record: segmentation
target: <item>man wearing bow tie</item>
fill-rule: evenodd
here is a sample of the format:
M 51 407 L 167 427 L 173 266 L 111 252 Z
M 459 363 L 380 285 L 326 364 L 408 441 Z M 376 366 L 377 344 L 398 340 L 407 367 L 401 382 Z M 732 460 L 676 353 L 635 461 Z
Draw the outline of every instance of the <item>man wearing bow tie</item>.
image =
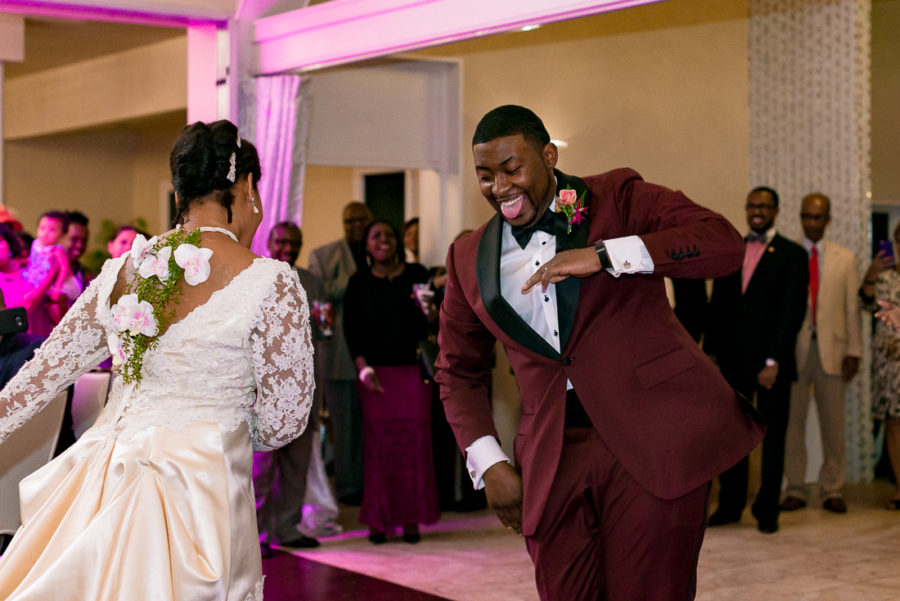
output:
M 797 378 L 795 343 L 806 312 L 808 276 L 807 253 L 802 247 L 778 234 L 774 228 L 778 209 L 778 195 L 772 188 L 758 187 L 751 191 L 746 200 L 746 213 L 751 232 L 747 237 L 742 268 L 739 273 L 715 280 L 710 305 L 710 321 L 703 349 L 715 359 L 727 381 L 738 391 L 749 399 L 755 395 L 758 409 L 766 419 L 767 429 L 763 444 L 760 487 L 752 507 L 760 532 L 773 534 L 778 528 L 779 503 L 784 467 L 784 451 L 789 412 L 791 383 Z M 721 476 L 718 508 L 710 518 L 710 526 L 739 522 L 747 500 L 748 462 L 746 458 Z
M 743 457 L 762 437 L 763 429 L 753 408 L 741 402 L 674 316 L 666 297 L 664 277 L 697 278 L 724 276 L 739 268 L 743 250 L 739 235 L 723 217 L 697 205 L 679 192 L 644 182 L 636 172 L 624 168 L 580 179 L 556 170 L 557 151 L 540 119 L 526 108 L 508 105 L 490 111 L 477 126 L 473 141 L 475 168 L 482 192 L 497 214 L 477 231 L 458 240 L 449 249 L 446 293 L 441 310 L 440 356 L 436 365 L 447 417 L 465 454 L 469 473 L 505 525 L 526 537 L 541 599 L 670 600 L 693 599 L 697 558 L 705 527 L 709 481 Z M 515 468 L 499 447 L 490 405 L 491 355 L 496 339 L 503 343 L 520 388 L 523 413 L 515 443 Z

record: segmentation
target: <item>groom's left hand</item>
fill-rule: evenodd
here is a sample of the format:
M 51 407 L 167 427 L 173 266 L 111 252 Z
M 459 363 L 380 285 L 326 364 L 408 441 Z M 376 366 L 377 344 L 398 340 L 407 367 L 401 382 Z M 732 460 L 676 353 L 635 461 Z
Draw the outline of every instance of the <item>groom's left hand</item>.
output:
M 528 293 L 536 284 L 541 283 L 541 290 L 545 291 L 550 283 L 554 284 L 569 277 L 586 277 L 602 270 L 602 265 L 594 247 L 567 250 L 559 253 L 546 263 L 526 281 L 522 288 L 522 294 Z
M 484 472 L 483 477 L 488 504 L 496 513 L 501 522 L 508 528 L 513 530 L 518 534 L 522 534 L 522 507 L 523 491 L 521 475 L 508 463 L 504 461 L 500 461 L 489 468 Z

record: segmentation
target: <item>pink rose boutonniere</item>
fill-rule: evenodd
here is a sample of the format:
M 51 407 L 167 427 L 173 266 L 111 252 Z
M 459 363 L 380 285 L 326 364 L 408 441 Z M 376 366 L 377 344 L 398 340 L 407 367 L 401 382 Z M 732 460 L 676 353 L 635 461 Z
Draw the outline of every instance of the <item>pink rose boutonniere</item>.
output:
M 588 208 L 584 206 L 584 200 L 585 192 L 582 192 L 580 196 L 576 194 L 578 192 L 567 185 L 566 189 L 560 190 L 556 202 L 556 212 L 561 212 L 566 216 L 568 225 L 567 230 L 567 234 L 571 234 L 573 225 L 580 225 L 587 215 Z

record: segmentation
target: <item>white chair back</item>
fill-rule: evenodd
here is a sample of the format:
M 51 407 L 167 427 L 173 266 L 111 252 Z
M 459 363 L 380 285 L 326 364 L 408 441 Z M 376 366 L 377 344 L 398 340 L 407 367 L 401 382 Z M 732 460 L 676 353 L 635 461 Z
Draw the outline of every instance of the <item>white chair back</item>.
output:
M 111 371 L 93 371 L 81 375 L 74 384 L 71 412 L 72 416 L 72 426 L 75 438 L 79 438 L 97 419 L 99 413 L 106 403 L 111 381 Z
M 14 534 L 20 525 L 19 496 L 19 482 L 44 465 L 52 458 L 57 442 L 66 405 L 67 390 L 63 390 L 52 402 L 0 445 L 0 534 Z

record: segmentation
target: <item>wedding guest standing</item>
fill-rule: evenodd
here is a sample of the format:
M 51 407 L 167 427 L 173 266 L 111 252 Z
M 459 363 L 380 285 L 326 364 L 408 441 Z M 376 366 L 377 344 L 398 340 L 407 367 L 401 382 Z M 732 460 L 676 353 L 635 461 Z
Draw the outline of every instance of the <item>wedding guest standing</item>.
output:
M 392 225 L 383 221 L 375 221 L 366 229 L 364 236 L 367 265 L 350 277 L 344 302 L 344 333 L 358 372 L 360 401 L 362 405 L 364 457 L 364 491 L 359 520 L 370 527 L 370 540 L 376 544 L 384 542 L 397 527 L 402 527 L 404 541 L 415 543 L 420 539 L 418 524 L 431 524 L 439 518 L 439 511 L 433 464 L 430 424 L 431 384 L 423 383 L 420 362 L 417 356 L 418 343 L 428 334 L 428 321 L 437 318 L 433 305 L 421 306 L 416 299 L 414 285 L 427 283 L 429 275 L 422 265 L 405 263 L 399 235 Z
M 123 225 L 118 228 L 113 236 L 107 243 L 107 250 L 112 258 L 117 258 L 128 252 L 131 248 L 134 241 L 139 232 L 134 226 L 128 225 Z
M 309 257 L 309 270 L 323 282 L 325 301 L 330 302 L 333 315 L 333 337 L 322 346 L 325 362 L 324 396 L 334 437 L 334 461 L 336 494 L 341 502 L 352 505 L 359 505 L 362 495 L 363 482 L 362 469 L 362 431 L 358 397 L 355 383 L 356 371 L 343 334 L 343 303 L 349 279 L 359 269 L 365 267 L 363 232 L 373 219 L 372 211 L 363 203 L 356 201 L 347 204 L 342 211 L 344 237 L 312 250 Z
M 873 310 L 881 306 L 880 312 L 875 315 L 883 320 L 877 323 L 872 341 L 873 355 L 873 379 L 872 412 L 873 419 L 884 422 L 886 447 L 894 478 L 895 488 L 886 504 L 886 509 L 894 511 L 900 510 L 900 331 L 896 323 L 897 310 L 895 305 L 900 303 L 900 264 L 895 257 L 882 250 L 873 259 L 865 274 L 860 291 L 860 297 L 866 309 Z M 895 253 L 900 249 L 900 224 L 893 231 L 893 249 Z
M 303 518 L 303 509 L 307 480 L 307 473 L 312 455 L 312 448 L 318 438 L 318 415 L 322 395 L 320 386 L 322 359 L 317 342 L 323 339 L 318 319 L 312 309 L 311 330 L 313 342 L 317 349 L 315 360 L 317 387 L 306 430 L 302 435 L 282 448 L 269 452 L 254 452 L 254 488 L 256 497 L 257 519 L 263 557 L 272 556 L 271 544 L 275 544 L 283 547 L 306 548 L 318 547 L 319 543 L 315 538 L 303 534 L 296 528 Z M 283 262 L 292 267 L 297 274 L 311 304 L 323 296 L 321 281 L 309 271 L 295 266 L 296 261 L 302 247 L 302 232 L 295 223 L 287 221 L 275 225 L 270 232 L 267 245 L 270 257 Z
M 830 199 L 822 193 L 812 193 L 802 199 L 800 218 L 804 233 L 801 243 L 809 255 L 809 303 L 796 345 L 798 380 L 792 387 L 785 456 L 786 495 L 780 507 L 786 512 L 806 507 L 809 492 L 806 483 L 807 459 L 807 418 L 812 388 L 817 413 L 824 457 L 817 483 L 822 495 L 824 508 L 834 513 L 846 513 L 847 507 L 842 494 L 846 476 L 845 428 L 845 386 L 856 374 L 862 352 L 861 316 L 858 295 L 859 284 L 856 254 L 826 237 L 826 229 L 831 221 Z
M 777 531 L 784 466 L 784 451 L 789 414 L 791 383 L 797 379 L 795 344 L 807 307 L 808 256 L 802 247 L 778 234 L 775 227 L 779 198 L 772 188 L 756 187 L 747 195 L 745 209 L 750 231 L 746 239 L 742 269 L 733 274 L 715 280 L 710 305 L 711 318 L 704 342 L 704 350 L 717 360 L 721 372 L 733 388 L 749 399 L 755 397 L 760 412 L 766 418 L 767 428 L 763 443 L 760 486 L 751 510 L 760 532 L 770 534 Z M 721 475 L 717 509 L 710 517 L 709 526 L 718 526 L 739 521 L 747 501 L 749 462 L 747 457 Z

